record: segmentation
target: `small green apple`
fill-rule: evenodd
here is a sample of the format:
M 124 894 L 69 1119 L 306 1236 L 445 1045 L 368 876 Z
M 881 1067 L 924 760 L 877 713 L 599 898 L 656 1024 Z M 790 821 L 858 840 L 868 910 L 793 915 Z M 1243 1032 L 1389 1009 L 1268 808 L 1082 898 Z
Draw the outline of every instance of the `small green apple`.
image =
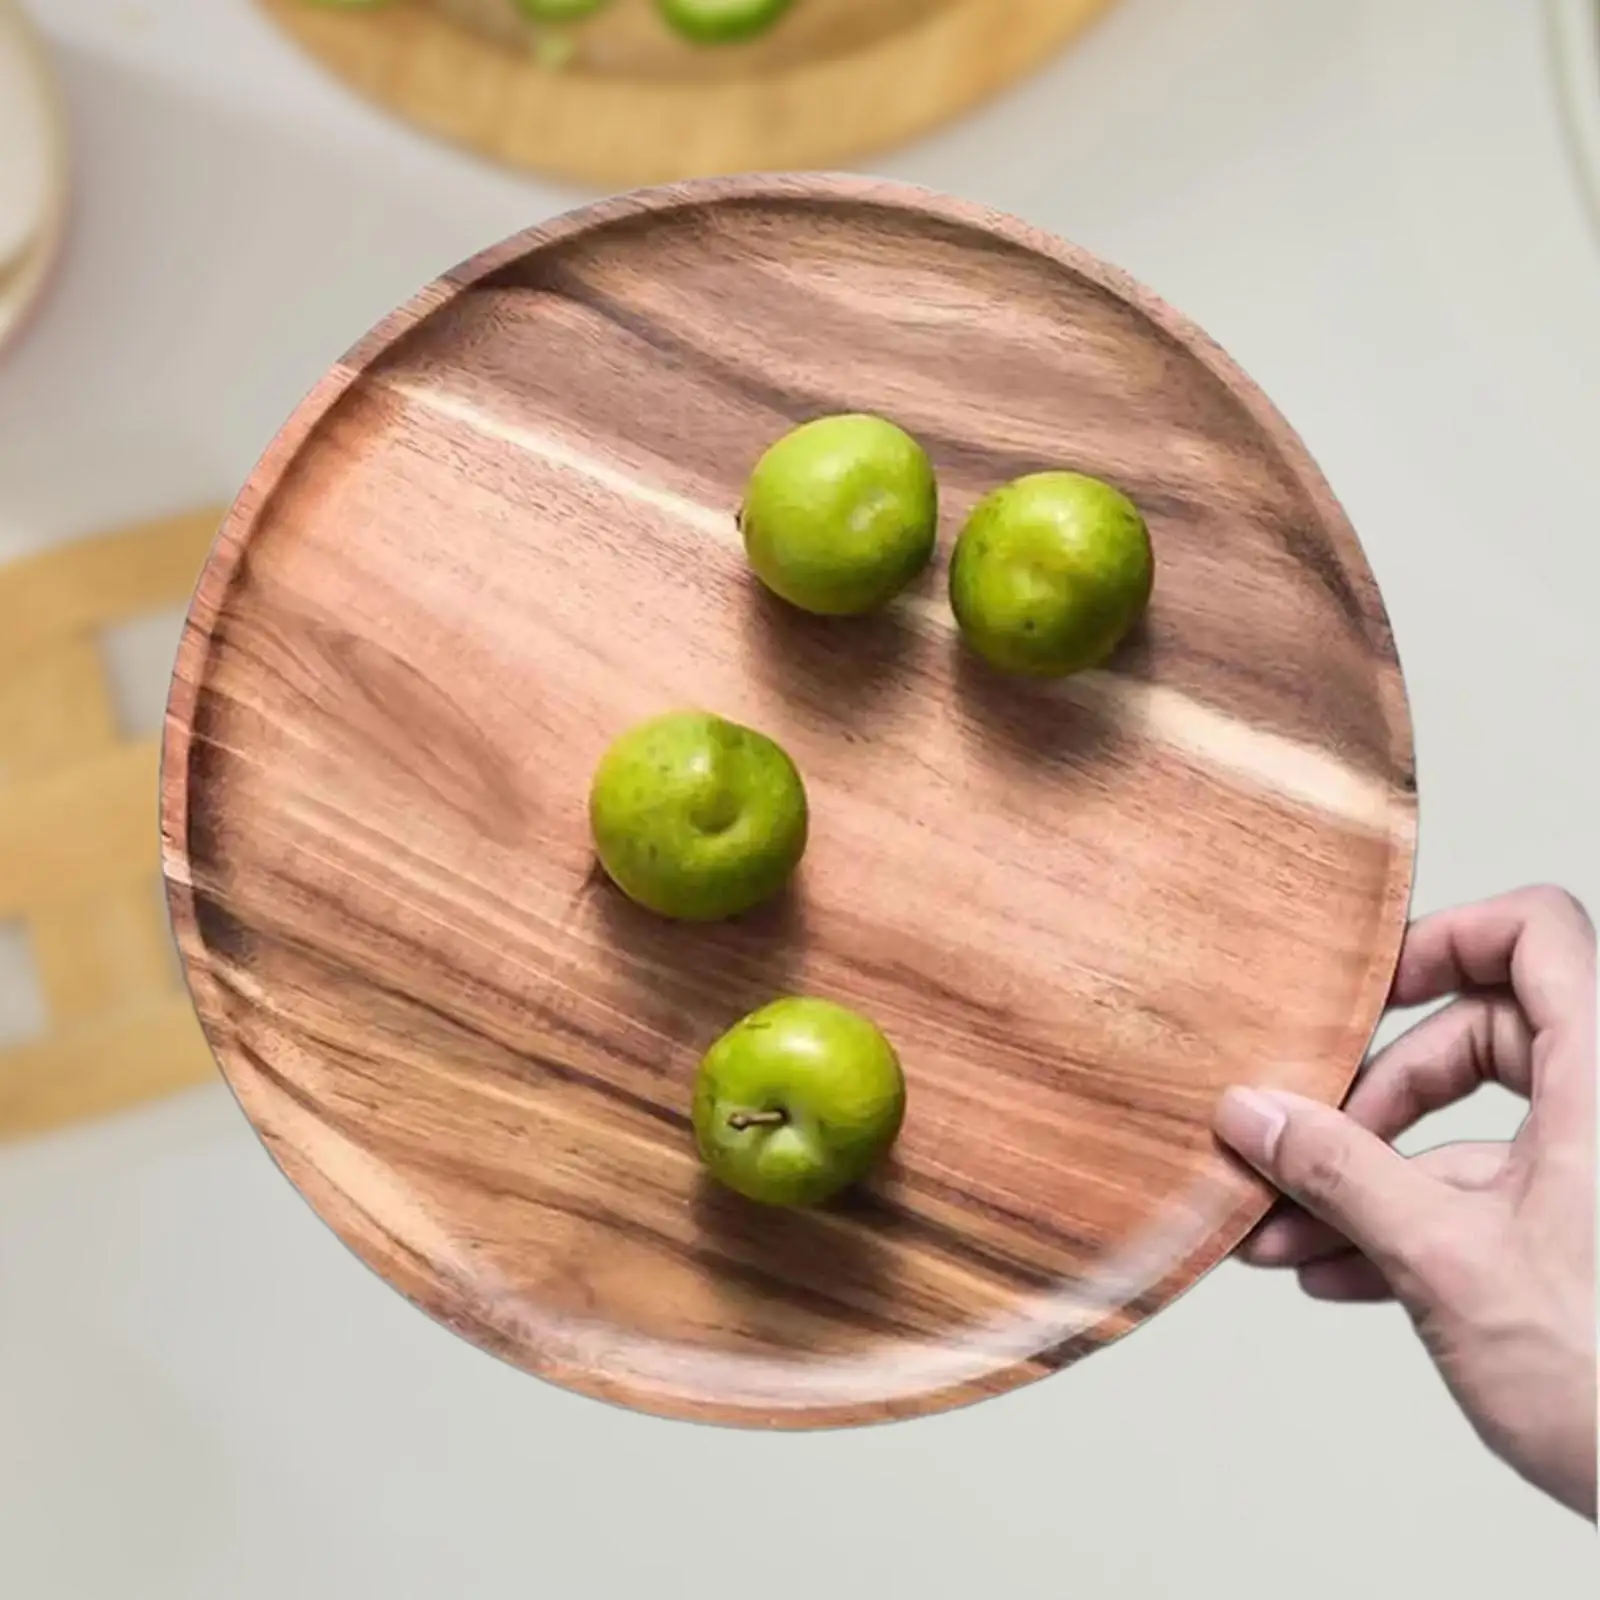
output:
M 938 496 L 934 470 L 923 448 L 905 431 L 876 415 L 842 414 L 805 423 L 773 444 L 757 463 L 747 488 L 739 521 L 750 566 L 770 591 L 804 611 L 827 616 L 855 615 L 881 608 L 922 572 L 933 554 L 937 534 Z
M 745 912 L 783 889 L 804 854 L 808 830 L 808 803 L 801 775 L 783 748 L 763 734 L 702 711 L 676 711 L 647 720 L 624 733 L 603 756 L 592 781 L 589 811 L 592 832 L 602 866 L 619 888 L 633 901 L 666 917 L 688 921 L 715 921 Z
M 754 37 L 773 25 L 789 7 L 791 0 L 656 0 L 657 8 L 668 24 L 685 37 L 697 43 L 710 44 L 740 42 Z
M 876 1025 L 862 1015 L 828 1000 L 786 997 L 740 1020 L 711 1047 L 699 1065 L 691 1115 L 700 1154 L 709 1172 L 725 1185 L 753 1201 L 782 1206 L 817 1206 L 866 1175 L 898 1137 L 905 1110 L 905 1081 L 896 1052 Z
M 980 656 L 1002 671 L 1031 676 L 1060 676 L 1098 665 L 1115 649 L 1147 605 L 1154 581 L 1154 556 L 1145 520 L 1129 498 L 1109 484 L 1081 474 L 1059 471 L 1027 475 L 992 492 L 976 506 L 957 541 L 950 570 L 950 600 L 964 637 Z

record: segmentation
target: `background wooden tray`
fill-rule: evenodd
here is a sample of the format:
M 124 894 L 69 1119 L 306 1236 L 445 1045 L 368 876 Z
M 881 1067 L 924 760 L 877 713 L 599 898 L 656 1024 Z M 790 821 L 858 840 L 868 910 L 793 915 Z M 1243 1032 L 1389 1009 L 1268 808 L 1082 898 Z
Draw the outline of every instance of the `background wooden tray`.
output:
M 356 90 L 411 123 L 508 165 L 610 188 L 718 173 L 831 166 L 922 133 L 977 104 L 1041 63 L 1105 9 L 1111 0 L 806 0 L 766 41 L 710 50 L 673 42 L 639 0 L 622 0 L 594 24 L 609 43 L 607 65 L 553 71 L 416 1 L 370 11 L 322 10 L 301 0 L 259 0 L 269 14 L 308 51 Z
M 24 921 L 49 1020 L 43 1038 L 0 1050 L 0 1139 L 14 1138 L 110 1112 L 197 1082 L 215 1081 L 215 1068 L 182 986 L 161 901 L 156 822 L 157 742 L 127 738 L 118 728 L 99 642 L 105 628 L 188 600 L 223 512 L 220 507 L 150 522 L 60 547 L 0 569 L 0 918 Z
M 169 709 L 162 836 L 176 927 L 202 1019 L 240 1101 L 291 1178 L 363 1258 L 451 1328 L 541 1375 L 660 1413 L 793 1428 L 911 1415 L 999 1391 L 1057 1368 L 1146 1318 L 1230 1250 L 1265 1209 L 1265 1193 L 1217 1149 L 1208 1122 L 1223 1086 L 1247 1079 L 1339 1099 L 1380 1015 L 1407 913 L 1415 821 L 1409 716 L 1383 607 L 1351 529 L 1294 435 L 1243 375 L 1193 327 L 1115 271 L 1019 222 L 892 184 L 802 177 L 711 181 L 607 201 L 492 249 L 396 312 L 321 383 L 269 450 L 227 520 L 189 621 Z M 636 913 L 594 874 L 584 801 L 594 761 L 635 717 L 697 703 L 771 731 L 808 774 L 814 837 L 796 896 L 738 925 L 684 930 Z M 906 1059 L 911 1105 L 893 1169 L 847 1206 L 809 1216 L 761 1212 L 701 1183 L 685 1119 L 697 1056 L 743 1010 L 796 989 L 835 996 L 877 1017 Z M 951 533 L 979 494 L 1013 473 L 1064 463 L 1123 484 L 1150 515 L 1160 571 L 1148 624 L 1110 669 L 1046 687 L 998 680 L 957 648 L 941 589 Z M 940 471 L 947 523 L 938 574 L 877 622 L 823 625 L 767 602 L 746 576 L 733 519 L 746 472 L 763 446 L 798 418 L 850 407 L 892 414 L 928 443 Z

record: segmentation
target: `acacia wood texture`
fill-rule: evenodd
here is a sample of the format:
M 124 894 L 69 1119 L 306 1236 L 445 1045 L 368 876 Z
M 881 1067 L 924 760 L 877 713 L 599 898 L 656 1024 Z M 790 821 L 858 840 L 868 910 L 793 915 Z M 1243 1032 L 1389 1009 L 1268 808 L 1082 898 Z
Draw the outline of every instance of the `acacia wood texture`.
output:
M 767 37 L 747 44 L 707 48 L 676 39 L 654 14 L 650 0 L 620 0 L 579 29 L 582 56 L 561 72 L 540 65 L 522 39 L 529 32 L 491 0 L 412 0 L 371 11 L 322 9 L 306 0 L 259 0 L 278 24 L 343 81 L 406 121 L 504 164 L 610 188 L 729 172 L 816 167 L 843 163 L 930 130 L 983 101 L 1041 64 L 1107 7 L 1111 0 L 801 0 Z
M 162 904 L 156 823 L 157 740 L 127 740 L 117 726 L 99 647 L 100 632 L 118 622 L 186 601 L 224 511 L 220 507 L 156 521 L 56 548 L 0 570 L 0 920 L 22 919 L 49 1018 L 44 1037 L 0 1050 L 0 1139 L 15 1138 L 117 1110 L 216 1077 L 213 1062 L 181 984 Z
M 190 616 L 168 715 L 163 831 L 174 918 L 200 1014 L 240 1101 L 287 1172 L 349 1245 L 430 1313 L 489 1350 L 576 1389 L 666 1414 L 794 1428 L 909 1416 L 1000 1391 L 1065 1364 L 1152 1313 L 1235 1246 L 1267 1201 L 1208 1133 L 1220 1089 L 1243 1079 L 1341 1098 L 1380 1015 L 1407 912 L 1415 819 L 1409 716 L 1384 609 L 1351 529 L 1291 430 L 1203 335 L 1121 275 L 1021 223 L 925 193 L 852 178 L 721 179 L 611 200 L 491 249 L 395 313 L 322 382 L 271 447 L 230 514 Z M 632 909 L 594 871 L 584 803 L 606 743 L 638 717 L 696 704 L 767 730 L 798 759 L 813 798 L 813 840 L 794 895 L 736 925 L 673 927 Z M 842 1208 L 805 1216 L 757 1211 L 701 1183 L 685 1116 L 698 1055 L 742 1011 L 795 990 L 832 996 L 877 1018 L 907 1064 L 910 1112 L 890 1170 Z M 1061 465 L 1107 476 L 1147 509 L 1159 566 L 1148 622 L 1109 669 L 1050 686 L 999 680 L 959 650 L 942 593 L 951 537 L 976 497 L 1010 474 Z M 876 621 L 821 623 L 774 604 L 747 577 L 733 522 L 746 472 L 769 441 L 803 418 L 847 408 L 886 412 L 928 443 L 945 495 L 942 554 L 926 582 Z

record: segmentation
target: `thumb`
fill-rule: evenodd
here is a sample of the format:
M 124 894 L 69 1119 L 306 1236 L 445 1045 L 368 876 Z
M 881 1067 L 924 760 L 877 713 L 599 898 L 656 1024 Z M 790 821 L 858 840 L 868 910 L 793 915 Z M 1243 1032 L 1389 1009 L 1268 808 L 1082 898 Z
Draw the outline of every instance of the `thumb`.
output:
M 1418 1260 L 1432 1234 L 1440 1198 L 1437 1182 L 1339 1110 L 1285 1091 L 1233 1088 L 1224 1095 L 1214 1125 L 1221 1138 L 1292 1200 L 1336 1229 L 1393 1281 L 1397 1277 L 1415 1280 Z

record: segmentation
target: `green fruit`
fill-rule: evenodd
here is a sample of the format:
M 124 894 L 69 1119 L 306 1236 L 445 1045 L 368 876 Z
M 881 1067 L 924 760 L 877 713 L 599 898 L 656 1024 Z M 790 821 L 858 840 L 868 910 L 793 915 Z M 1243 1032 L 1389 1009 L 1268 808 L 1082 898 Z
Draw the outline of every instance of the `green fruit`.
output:
M 568 22 L 581 19 L 601 9 L 610 0 L 511 0 L 511 4 L 523 17 L 536 22 Z
M 1133 502 L 1109 484 L 1072 472 L 1048 472 L 1023 477 L 991 493 L 976 507 L 957 541 L 950 572 L 950 601 L 966 641 L 990 664 L 1009 673 L 1047 677 L 1064 675 L 1098 665 L 1108 657 L 1142 613 L 1153 590 L 1154 559 L 1146 523 Z
M 937 542 L 938 496 L 933 468 L 921 446 L 896 425 L 872 415 L 848 414 L 822 418 L 799 427 L 770 447 L 759 461 L 748 484 L 740 521 L 746 552 L 753 571 L 771 591 L 804 611 L 830 616 L 856 615 L 883 607 L 925 568 Z
M 788 881 L 804 853 L 808 829 L 807 797 L 800 774 L 784 750 L 764 735 L 707 713 L 683 710 L 650 719 L 622 735 L 606 753 L 593 776 L 589 819 L 600 860 L 607 874 L 631 900 L 663 916 L 686 921 L 712 921 L 738 915 L 776 894 Z
M 906 1083 L 892 1045 L 870 1020 L 840 1005 L 822 999 L 790 998 L 776 1001 L 744 1018 L 713 1045 L 700 1063 L 693 1101 L 693 1125 L 700 1154 L 712 1176 L 747 1198 L 774 1206 L 818 1205 L 865 1175 L 893 1144 L 903 1123 Z
M 790 0 L 657 0 L 657 8 L 668 24 L 685 37 L 699 43 L 731 43 L 753 38 L 773 25 L 789 7 Z

